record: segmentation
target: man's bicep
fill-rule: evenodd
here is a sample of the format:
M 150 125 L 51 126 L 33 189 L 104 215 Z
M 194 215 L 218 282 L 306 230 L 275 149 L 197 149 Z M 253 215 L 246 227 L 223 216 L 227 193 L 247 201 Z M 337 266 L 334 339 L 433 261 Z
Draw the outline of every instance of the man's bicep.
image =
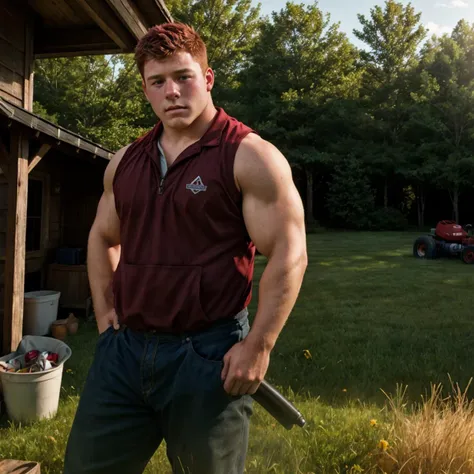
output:
M 249 235 L 259 251 L 266 256 L 270 255 L 280 246 L 290 246 L 297 245 L 299 241 L 304 245 L 305 236 L 304 223 L 304 212 L 301 199 L 293 181 L 290 166 L 281 153 L 266 142 L 264 145 L 258 143 L 251 151 L 247 150 L 246 158 L 240 163 L 246 163 L 240 168 L 240 182 L 243 195 L 243 215 Z
M 116 211 L 114 197 L 112 193 L 108 192 L 104 192 L 99 202 L 95 219 L 92 230 L 98 233 L 100 237 L 107 241 L 110 246 L 116 246 L 120 244 L 120 222 Z
M 273 203 L 269 203 L 261 200 L 254 196 L 247 196 L 244 200 L 244 218 L 249 235 L 251 239 L 261 253 L 268 257 L 280 246 L 284 247 L 289 246 L 300 239 L 304 233 L 303 226 L 303 220 L 298 201 L 290 198 L 281 198 Z
M 118 151 L 109 163 L 104 174 L 104 191 L 98 204 L 96 215 L 92 228 L 92 232 L 98 233 L 100 237 L 106 240 L 109 245 L 116 246 L 120 244 L 120 224 L 118 215 L 116 211 L 113 184 L 115 174 L 118 166 L 129 146 L 129 144 Z

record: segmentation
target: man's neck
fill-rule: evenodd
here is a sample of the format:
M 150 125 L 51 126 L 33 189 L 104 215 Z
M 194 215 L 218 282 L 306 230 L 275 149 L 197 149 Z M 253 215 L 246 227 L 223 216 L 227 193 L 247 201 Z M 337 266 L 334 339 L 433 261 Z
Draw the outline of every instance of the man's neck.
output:
M 201 115 L 188 127 L 184 129 L 175 129 L 164 126 L 161 138 L 161 142 L 178 144 L 179 143 L 193 143 L 199 141 L 209 128 L 216 115 L 217 111 L 212 101 L 205 109 Z

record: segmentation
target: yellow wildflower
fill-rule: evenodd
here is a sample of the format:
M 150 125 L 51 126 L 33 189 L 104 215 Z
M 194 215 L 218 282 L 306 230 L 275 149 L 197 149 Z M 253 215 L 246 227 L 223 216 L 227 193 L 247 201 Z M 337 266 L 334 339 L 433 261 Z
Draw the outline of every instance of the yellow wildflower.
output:
M 377 425 L 377 420 L 373 419 L 370 420 L 370 425 L 373 427 Z
M 57 443 L 56 439 L 52 436 L 47 436 L 47 440 L 48 439 L 54 443 Z
M 361 473 L 365 470 L 360 467 L 360 466 L 356 464 L 357 465 L 352 466 L 351 471 L 351 473 Z
M 345 388 L 341 390 L 343 391 L 341 392 L 347 392 L 347 389 Z
M 307 349 L 303 351 L 303 353 L 306 359 L 308 360 L 312 359 L 312 356 L 309 350 Z
M 383 451 L 387 451 L 388 447 L 389 447 L 389 443 L 385 440 L 381 439 L 378 445 L 378 448 L 382 450 Z

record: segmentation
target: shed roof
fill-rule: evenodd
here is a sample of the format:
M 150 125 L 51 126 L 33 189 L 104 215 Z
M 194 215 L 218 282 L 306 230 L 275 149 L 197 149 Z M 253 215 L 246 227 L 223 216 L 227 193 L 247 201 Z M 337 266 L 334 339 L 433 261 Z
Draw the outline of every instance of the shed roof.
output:
M 79 150 L 85 151 L 89 153 L 94 157 L 98 156 L 107 160 L 111 159 L 113 155 L 112 151 L 81 136 L 65 128 L 55 124 L 37 115 L 11 103 L 0 97 L 0 114 L 20 124 L 45 135 L 53 139 L 58 142 L 65 143 L 74 147 Z
M 36 58 L 92 54 L 123 53 L 131 53 L 138 41 L 153 25 L 174 21 L 163 0 L 28 0 L 28 4 L 35 13 L 35 31 L 34 54 Z

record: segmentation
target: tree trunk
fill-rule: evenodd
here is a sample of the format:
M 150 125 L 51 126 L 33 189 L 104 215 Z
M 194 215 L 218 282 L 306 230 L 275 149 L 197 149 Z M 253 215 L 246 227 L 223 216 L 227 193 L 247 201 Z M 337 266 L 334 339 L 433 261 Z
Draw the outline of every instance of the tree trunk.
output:
M 426 197 L 422 191 L 421 208 L 421 226 L 424 227 L 424 217 L 425 209 Z
M 457 187 L 453 190 L 453 205 L 454 215 L 454 219 L 457 223 L 461 222 L 459 220 L 459 191 Z
M 314 221 L 313 210 L 313 177 L 312 172 L 309 168 L 305 168 L 306 178 L 306 217 L 307 223 L 311 223 Z
M 423 188 L 419 185 L 417 190 L 416 197 L 416 207 L 418 214 L 418 227 L 419 229 L 423 228 L 424 224 L 424 207 L 423 197 L 424 199 L 423 192 Z
M 389 180 L 385 179 L 384 188 L 384 208 L 387 209 L 388 207 L 388 181 Z
M 418 187 L 417 198 L 418 222 L 418 226 L 420 229 L 424 227 L 424 217 L 425 207 L 426 197 L 424 194 L 423 188 L 424 187 L 420 186 Z
M 459 196 L 460 194 L 458 186 L 454 186 L 453 189 L 449 191 L 449 192 L 453 207 L 453 217 L 455 221 L 459 224 Z

